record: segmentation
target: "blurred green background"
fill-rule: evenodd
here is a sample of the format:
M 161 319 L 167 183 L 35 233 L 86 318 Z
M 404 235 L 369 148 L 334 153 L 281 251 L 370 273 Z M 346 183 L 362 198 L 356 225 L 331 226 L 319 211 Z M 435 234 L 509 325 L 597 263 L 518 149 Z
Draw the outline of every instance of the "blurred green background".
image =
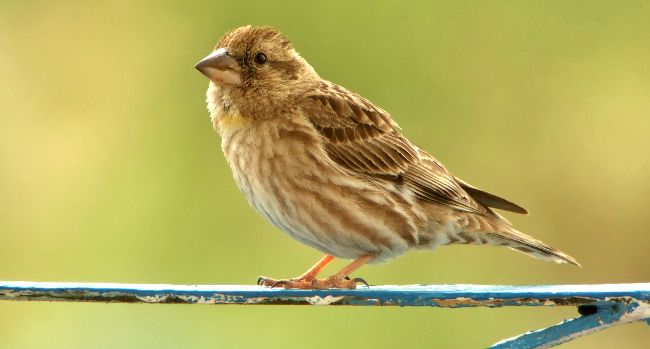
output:
M 203 103 L 207 80 L 192 68 L 227 30 L 246 24 L 271 25 L 281 29 L 322 76 L 360 93 L 392 113 L 409 138 L 435 155 L 457 175 L 478 186 L 521 203 L 532 212 L 528 217 L 507 215 L 521 229 L 575 256 L 585 268 L 544 263 L 506 249 L 461 246 L 440 248 L 436 253 L 411 253 L 385 264 L 365 267 L 356 273 L 375 284 L 448 283 L 524 284 L 648 282 L 650 167 L 650 3 L 642 1 L 500 2 L 330 2 L 315 5 L 310 2 L 166 1 L 1 1 L 0 10 L 0 280 L 207 284 L 252 284 L 258 275 L 285 277 L 298 275 L 322 255 L 290 239 L 253 212 L 235 186 Z M 398 347 L 479 347 L 577 315 L 574 308 L 468 309 L 265 307 L 35 303 L 0 302 L 0 348 L 177 348 Z M 573 341 L 564 348 L 642 348 L 650 342 L 648 326 L 638 322 Z M 340 260 L 328 272 L 344 265 Z

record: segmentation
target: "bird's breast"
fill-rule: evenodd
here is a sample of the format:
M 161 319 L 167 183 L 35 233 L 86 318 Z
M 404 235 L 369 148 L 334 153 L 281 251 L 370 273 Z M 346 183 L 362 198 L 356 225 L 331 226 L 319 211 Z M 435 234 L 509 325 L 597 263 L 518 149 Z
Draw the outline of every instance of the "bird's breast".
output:
M 223 115 L 217 118 L 216 125 L 222 140 L 222 149 L 232 170 L 235 181 L 248 200 L 258 211 L 278 225 L 277 221 L 270 218 L 285 215 L 292 197 L 291 190 L 298 186 L 309 187 L 320 178 L 329 175 L 331 171 L 318 163 L 326 156 L 319 143 L 318 135 L 306 125 L 287 119 L 257 120 L 237 114 L 232 115 Z
M 216 126 L 222 138 L 222 149 L 230 166 L 236 183 L 249 202 L 259 213 L 276 226 L 300 241 L 318 248 L 324 248 L 318 244 L 318 238 L 315 234 L 318 230 L 306 223 L 309 214 L 305 211 L 318 205 L 314 194 L 320 184 L 336 176 L 336 171 L 326 165 L 326 155 L 319 143 L 319 136 L 307 126 L 285 120 L 254 121 L 238 115 L 219 117 Z
M 251 120 L 241 116 L 230 116 L 217 121 L 217 128 L 222 138 L 222 148 L 232 170 L 235 181 L 251 205 L 270 222 L 298 240 L 322 251 L 342 258 L 354 258 L 366 254 L 385 256 L 401 253 L 413 244 L 415 223 L 406 206 L 394 199 L 392 189 L 379 187 L 374 183 L 345 171 L 331 160 L 322 146 L 320 135 L 307 123 L 285 119 L 259 121 Z

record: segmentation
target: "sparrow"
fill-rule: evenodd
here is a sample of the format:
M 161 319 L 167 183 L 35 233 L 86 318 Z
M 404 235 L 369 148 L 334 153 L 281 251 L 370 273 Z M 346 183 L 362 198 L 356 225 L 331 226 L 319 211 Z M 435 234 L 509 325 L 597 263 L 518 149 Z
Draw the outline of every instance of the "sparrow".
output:
M 235 182 L 250 204 L 268 221 L 295 239 L 324 253 L 324 257 L 300 276 L 289 279 L 258 278 L 258 284 L 263 286 L 307 289 L 354 288 L 364 279 L 348 277 L 366 263 L 377 263 L 400 255 L 411 249 L 432 250 L 441 245 L 462 244 L 504 246 L 542 260 L 579 265 L 574 258 L 515 229 L 510 222 L 497 213 L 495 209 L 527 214 L 527 210 L 508 200 L 477 188 L 455 176 L 434 157 L 407 139 L 389 113 L 362 96 L 320 77 L 311 65 L 296 51 L 288 38 L 272 27 L 243 26 L 225 34 L 210 54 L 194 66 L 209 79 L 206 102 L 213 126 L 220 136 L 222 150 L 232 171 Z M 351 263 L 327 278 L 317 279 L 318 274 L 335 258 L 352 259 Z

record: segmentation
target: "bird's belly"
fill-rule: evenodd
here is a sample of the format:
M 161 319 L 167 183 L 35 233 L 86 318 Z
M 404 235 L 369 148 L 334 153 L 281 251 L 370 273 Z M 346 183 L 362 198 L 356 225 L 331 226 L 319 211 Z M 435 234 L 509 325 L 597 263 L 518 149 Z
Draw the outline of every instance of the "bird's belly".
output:
M 285 140 L 276 140 L 272 148 L 241 142 L 235 145 L 231 139 L 228 147 L 223 148 L 231 167 L 236 183 L 251 205 L 271 223 L 301 242 L 337 257 L 350 259 L 369 254 L 375 255 L 380 260 L 400 254 L 416 243 L 416 223 L 412 213 L 371 182 L 366 182 L 334 168 L 336 165 L 312 149 L 306 149 Z

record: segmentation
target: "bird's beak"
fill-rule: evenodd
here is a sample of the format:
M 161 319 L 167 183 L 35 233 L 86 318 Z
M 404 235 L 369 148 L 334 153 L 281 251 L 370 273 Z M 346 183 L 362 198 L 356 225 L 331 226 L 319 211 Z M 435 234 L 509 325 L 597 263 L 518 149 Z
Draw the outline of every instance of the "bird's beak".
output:
M 240 85 L 242 84 L 239 64 L 228 52 L 225 48 L 219 48 L 203 59 L 196 64 L 194 67 L 207 77 L 213 82 L 217 84 L 225 84 Z

